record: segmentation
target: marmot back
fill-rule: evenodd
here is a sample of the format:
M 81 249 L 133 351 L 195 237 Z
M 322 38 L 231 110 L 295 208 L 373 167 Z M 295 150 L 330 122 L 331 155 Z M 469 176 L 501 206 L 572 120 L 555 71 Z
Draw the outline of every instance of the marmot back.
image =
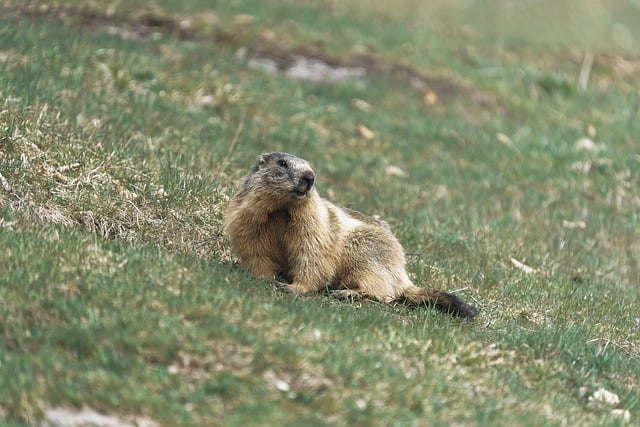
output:
M 404 251 L 386 223 L 353 210 L 341 208 L 319 196 L 315 187 L 315 173 L 307 161 L 287 153 L 272 152 L 260 155 L 243 183 L 231 200 L 225 216 L 225 230 L 229 237 L 233 253 L 238 257 L 241 265 L 257 278 L 272 280 L 284 277 L 289 283 L 282 285 L 285 290 L 298 293 L 318 292 L 327 289 L 333 296 L 343 298 L 366 297 L 387 303 L 401 299 L 415 305 L 431 305 L 457 316 L 472 318 L 477 315 L 477 309 L 449 293 L 414 286 L 406 273 Z

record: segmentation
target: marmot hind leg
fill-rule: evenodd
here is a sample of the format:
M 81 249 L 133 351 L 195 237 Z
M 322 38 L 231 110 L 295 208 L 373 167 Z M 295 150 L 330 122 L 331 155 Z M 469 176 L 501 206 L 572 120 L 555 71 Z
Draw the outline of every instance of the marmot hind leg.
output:
M 384 303 L 391 303 L 398 298 L 399 287 L 395 285 L 397 279 L 383 268 L 366 266 L 366 267 L 350 270 L 340 278 L 339 285 L 333 287 L 329 292 L 330 296 L 338 299 L 349 300 L 372 299 Z

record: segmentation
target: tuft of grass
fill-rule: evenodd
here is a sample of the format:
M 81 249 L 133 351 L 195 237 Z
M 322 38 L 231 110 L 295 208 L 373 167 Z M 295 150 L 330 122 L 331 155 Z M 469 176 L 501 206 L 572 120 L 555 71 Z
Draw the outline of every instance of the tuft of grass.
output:
M 142 2 L 25 2 L 0 1 L 0 289 L 0 417 L 7 425 L 39 425 L 55 407 L 75 411 L 84 407 L 122 419 L 148 419 L 160 425 L 389 424 L 541 425 L 546 424 L 620 425 L 640 418 L 640 349 L 638 345 L 640 258 L 640 153 L 637 146 L 638 67 L 635 5 L 615 1 L 606 20 L 598 20 L 584 40 L 565 36 L 597 19 L 588 12 L 573 11 L 566 27 L 558 6 L 543 1 L 528 15 L 521 4 L 509 3 L 489 17 L 490 2 L 378 5 L 368 2 L 217 2 Z M 221 228 L 226 201 L 259 152 L 285 150 L 311 160 L 317 172 L 319 192 L 333 201 L 387 219 L 408 252 L 408 270 L 417 283 L 456 292 L 482 309 L 477 322 L 461 322 L 432 310 L 383 305 L 368 301 L 344 303 L 320 295 L 296 297 L 279 293 L 271 284 L 253 280 L 233 264 Z M 363 76 L 331 82 L 294 80 L 288 72 L 299 56 L 335 67 L 363 67 Z M 521 30 L 552 15 L 551 31 L 536 35 Z M 275 73 L 254 65 L 267 59 L 278 65 Z M 597 400 L 600 388 L 616 395 L 617 401 Z

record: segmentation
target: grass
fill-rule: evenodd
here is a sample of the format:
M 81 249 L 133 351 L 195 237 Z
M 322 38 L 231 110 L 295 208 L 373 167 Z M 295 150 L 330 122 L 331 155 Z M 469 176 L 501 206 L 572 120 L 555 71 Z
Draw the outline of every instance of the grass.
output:
M 530 24 L 553 14 L 555 31 L 532 37 L 516 4 L 500 9 L 510 24 L 483 27 L 482 2 L 414 7 L 407 0 L 395 9 L 367 2 L 218 2 L 213 10 L 208 2 L 90 2 L 61 1 L 49 6 L 5 0 L 0 3 L 0 328 L 0 418 L 8 425 L 37 425 L 51 408 L 91 408 L 103 414 L 150 419 L 161 425 L 440 425 L 620 425 L 640 419 L 639 319 L 640 247 L 640 152 L 637 145 L 639 37 L 630 19 L 640 13 L 633 3 L 616 2 L 586 37 L 575 37 L 595 16 L 574 10 L 567 26 L 556 24 L 564 15 L 547 2 L 538 4 Z M 220 228 L 226 201 L 259 152 L 285 149 L 314 163 L 320 193 L 338 203 L 387 218 L 408 252 L 408 269 L 417 282 L 456 292 L 482 309 L 478 320 L 464 323 L 431 310 L 364 302 L 344 303 L 322 296 L 290 297 L 234 267 Z M 365 55 L 370 65 L 367 77 L 331 83 L 301 81 L 251 68 L 250 60 L 261 51 L 287 58 L 296 51 L 348 65 L 356 55 Z M 592 398 L 601 387 L 619 396 L 618 403 L 600 402 Z M 537 270 L 533 275 L 514 267 L 511 257 Z M 579 85 L 580 71 L 589 71 L 586 85 Z

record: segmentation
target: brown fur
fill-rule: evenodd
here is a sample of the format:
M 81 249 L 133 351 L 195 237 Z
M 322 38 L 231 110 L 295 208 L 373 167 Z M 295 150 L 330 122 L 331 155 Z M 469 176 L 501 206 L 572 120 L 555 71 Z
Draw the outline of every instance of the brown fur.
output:
M 394 236 L 386 222 L 369 217 L 359 212 L 339 207 L 319 196 L 315 188 L 315 174 L 307 161 L 286 153 L 265 153 L 260 156 L 242 185 L 230 202 L 226 213 L 225 226 L 234 253 L 253 277 L 272 280 L 282 276 L 291 282 L 282 286 L 287 290 L 298 293 L 309 293 L 330 289 L 333 296 L 343 298 L 366 297 L 388 303 L 402 299 L 414 305 L 433 305 L 439 309 L 457 316 L 472 318 L 477 315 L 477 309 L 449 293 L 414 286 L 406 273 L 404 249 Z

